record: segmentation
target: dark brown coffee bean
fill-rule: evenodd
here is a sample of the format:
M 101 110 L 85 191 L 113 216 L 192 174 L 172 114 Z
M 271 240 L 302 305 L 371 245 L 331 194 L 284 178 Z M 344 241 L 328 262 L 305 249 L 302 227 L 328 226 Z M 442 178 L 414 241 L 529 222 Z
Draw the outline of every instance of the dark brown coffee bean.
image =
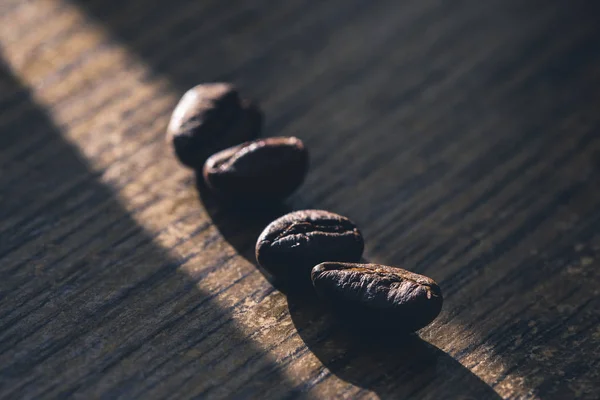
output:
M 203 169 L 204 178 L 207 185 L 222 197 L 233 200 L 238 200 L 243 203 L 269 203 L 281 200 L 288 196 L 302 184 L 308 168 L 308 153 L 301 140 L 294 137 L 275 137 L 248 142 L 222 151 L 211 156 L 206 162 Z
M 364 246 L 363 237 L 354 223 L 347 218 L 331 212 L 320 210 L 303 210 L 290 213 L 274 221 L 266 227 L 258 239 L 256 246 L 256 257 L 259 264 L 278 278 L 284 281 L 298 278 L 302 281 L 310 282 L 310 272 L 313 266 L 325 261 L 340 261 L 355 262 L 360 260 Z
M 173 112 L 167 131 L 167 139 L 172 145 L 177 156 L 183 164 L 193 168 L 200 169 L 208 157 L 218 151 L 254 138 L 258 135 L 262 126 L 262 114 L 257 105 L 246 100 L 241 100 L 236 88 L 232 85 L 227 83 L 212 83 L 198 85 L 184 94 Z
M 430 278 L 399 268 L 373 264 L 361 264 L 330 262 L 325 262 L 312 268 L 311 278 L 317 293 L 331 305 L 339 315 L 343 316 L 352 324 L 364 329 L 390 329 L 403 332 L 413 332 L 424 327 L 433 321 L 441 311 L 443 299 L 439 286 Z

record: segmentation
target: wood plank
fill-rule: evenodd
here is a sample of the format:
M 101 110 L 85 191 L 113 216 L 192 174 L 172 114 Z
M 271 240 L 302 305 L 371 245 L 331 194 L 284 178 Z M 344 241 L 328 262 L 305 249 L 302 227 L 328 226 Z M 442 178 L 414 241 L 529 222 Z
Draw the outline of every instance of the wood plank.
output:
M 600 271 L 600 35 L 595 4 L 581 0 L 397 1 L 335 0 L 324 2 L 258 0 L 254 1 L 6 0 L 0 6 L 0 261 L 0 397 L 5 398 L 232 398 L 596 398 L 600 388 Z M 263 226 L 286 209 L 325 208 L 348 216 L 358 223 L 366 238 L 366 260 L 403 267 L 431 276 L 440 283 L 446 300 L 441 316 L 411 340 L 359 337 L 339 326 L 311 296 L 287 296 L 273 287 L 253 262 L 253 245 Z M 232 81 L 261 102 L 267 114 L 266 135 L 297 135 L 311 150 L 311 170 L 306 183 L 284 206 L 266 215 L 246 215 L 223 209 L 174 158 L 162 139 L 170 112 L 181 94 L 196 83 L 215 80 Z

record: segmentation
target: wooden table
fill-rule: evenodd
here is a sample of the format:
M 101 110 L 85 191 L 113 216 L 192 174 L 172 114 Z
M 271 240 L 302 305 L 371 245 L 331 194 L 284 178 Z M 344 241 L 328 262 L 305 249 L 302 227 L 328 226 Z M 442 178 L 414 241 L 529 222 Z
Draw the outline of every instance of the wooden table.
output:
M 593 1 L 525 0 L 410 0 L 252 1 L 123 0 L 2 0 L 0 7 L 1 72 L 0 85 L 0 395 L 4 398 L 322 398 L 493 399 L 497 398 L 594 399 L 600 394 L 600 13 Z M 361 227 L 367 241 L 365 257 L 370 261 L 402 266 L 438 280 L 446 300 L 441 316 L 414 339 L 361 338 L 342 328 L 310 297 L 289 298 L 274 288 L 253 263 L 253 246 L 258 233 L 273 215 L 246 215 L 221 209 L 204 191 L 197 192 L 193 173 L 179 165 L 162 139 L 172 108 L 185 90 L 197 83 L 216 80 L 233 81 L 262 104 L 267 116 L 265 135 L 297 135 L 311 148 L 311 171 L 303 187 L 287 202 L 288 209 L 323 208 L 349 216 Z

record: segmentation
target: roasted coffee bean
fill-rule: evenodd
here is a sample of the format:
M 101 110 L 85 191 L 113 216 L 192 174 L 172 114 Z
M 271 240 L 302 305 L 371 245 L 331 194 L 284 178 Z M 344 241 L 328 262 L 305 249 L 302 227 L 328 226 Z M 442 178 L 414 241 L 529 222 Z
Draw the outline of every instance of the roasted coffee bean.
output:
M 248 142 L 222 151 L 211 156 L 206 162 L 203 169 L 203 175 L 206 183 L 215 192 L 222 197 L 232 200 L 236 200 L 244 204 L 269 203 L 281 200 L 288 196 L 302 184 L 308 168 L 308 153 L 301 140 L 294 137 L 275 137 Z
M 373 264 L 362 264 L 331 262 L 325 262 L 312 268 L 311 278 L 316 291 L 340 316 L 345 317 L 348 322 L 362 329 L 390 330 L 401 332 L 413 332 L 424 327 L 433 321 L 441 311 L 443 299 L 439 286 L 430 278 L 399 268 Z
M 258 239 L 256 246 L 256 254 L 257 262 L 276 277 L 285 282 L 291 278 L 310 283 L 310 273 L 313 266 L 325 261 L 338 261 L 355 262 L 360 260 L 364 246 L 363 237 L 354 223 L 347 218 L 331 212 L 320 210 L 303 210 L 290 213 L 274 221 L 266 227 Z
M 172 145 L 177 156 L 182 163 L 192 168 L 200 169 L 207 158 L 216 152 L 237 144 L 253 139 L 259 134 L 262 126 L 262 113 L 256 104 L 246 100 L 241 100 L 237 90 L 233 85 L 225 83 L 211 83 L 198 85 L 184 94 L 173 112 L 167 131 L 167 139 Z

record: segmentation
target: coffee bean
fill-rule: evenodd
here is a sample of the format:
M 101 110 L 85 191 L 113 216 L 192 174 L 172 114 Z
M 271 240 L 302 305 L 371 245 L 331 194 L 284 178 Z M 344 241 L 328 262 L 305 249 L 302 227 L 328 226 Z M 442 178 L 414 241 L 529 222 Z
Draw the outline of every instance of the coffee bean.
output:
M 302 184 L 308 168 L 308 153 L 301 140 L 294 137 L 275 137 L 248 142 L 222 151 L 211 156 L 206 162 L 203 169 L 204 178 L 207 185 L 222 197 L 232 200 L 238 200 L 244 204 L 253 203 L 270 203 L 281 200 L 288 196 Z
M 355 262 L 360 260 L 364 246 L 362 235 L 354 223 L 347 218 L 331 212 L 320 210 L 303 210 L 290 213 L 274 221 L 266 227 L 258 239 L 256 246 L 256 257 L 259 264 L 275 276 L 283 281 L 289 281 L 291 278 L 310 283 L 310 272 L 313 266 L 325 261 L 340 261 Z
M 391 330 L 402 332 L 413 332 L 424 327 L 433 321 L 441 311 L 443 299 L 439 286 L 430 278 L 399 268 L 375 264 L 362 264 L 331 262 L 325 262 L 314 267 L 311 274 L 313 285 L 318 294 L 330 304 L 337 313 L 353 325 L 362 329 Z
M 185 93 L 174 110 L 167 131 L 167 139 L 172 145 L 176 154 L 181 162 L 189 167 L 199 169 L 210 155 L 218 151 L 254 138 L 258 135 L 262 126 L 262 114 L 257 105 L 247 100 L 241 100 L 237 90 L 233 85 L 226 83 L 210 83 L 196 86 Z

